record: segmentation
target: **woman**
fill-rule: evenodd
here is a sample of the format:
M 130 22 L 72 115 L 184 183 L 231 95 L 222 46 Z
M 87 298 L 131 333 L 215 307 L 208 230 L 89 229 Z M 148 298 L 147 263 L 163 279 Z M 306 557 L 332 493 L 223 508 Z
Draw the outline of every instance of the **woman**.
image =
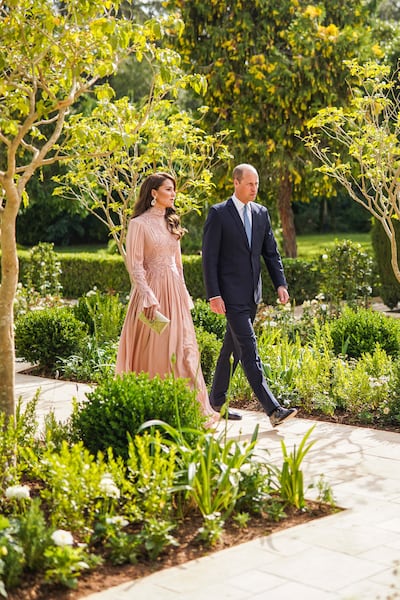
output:
M 210 406 L 207 391 L 201 369 L 199 352 L 190 311 L 193 305 L 184 281 L 180 244 L 180 239 L 185 232 L 174 209 L 174 201 L 176 194 L 176 184 L 174 178 L 166 173 L 161 172 L 148 176 L 141 186 L 133 217 L 129 223 L 126 242 L 127 267 L 133 285 L 133 289 L 120 339 L 116 365 L 116 373 L 129 372 L 148 372 L 151 378 L 157 375 L 164 377 L 173 371 L 177 377 L 188 378 L 195 389 L 204 414 L 210 417 L 210 423 L 220 417 Z M 171 321 L 168 326 L 160 335 L 138 318 L 142 312 L 149 321 L 154 319 L 157 310 Z

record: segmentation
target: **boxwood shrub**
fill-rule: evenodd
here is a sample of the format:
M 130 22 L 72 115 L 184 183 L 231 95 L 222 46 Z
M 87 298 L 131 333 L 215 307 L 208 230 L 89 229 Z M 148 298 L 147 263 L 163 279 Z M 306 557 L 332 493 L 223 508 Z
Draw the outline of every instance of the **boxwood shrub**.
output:
M 365 352 L 373 353 L 377 344 L 390 355 L 395 357 L 400 355 L 400 322 L 396 319 L 387 316 L 379 312 L 373 310 L 360 308 L 356 310 L 346 307 L 341 316 L 331 322 L 330 327 L 334 350 L 337 355 L 344 353 L 349 357 L 358 358 Z
M 68 357 L 79 352 L 86 337 L 86 328 L 74 315 L 71 309 L 67 307 L 55 307 L 31 311 L 19 317 L 15 327 L 15 344 L 17 356 L 39 367 L 44 368 L 50 372 L 55 372 L 59 359 Z
M 98 385 L 94 391 L 87 394 L 88 401 L 76 406 L 71 417 L 71 427 L 72 437 L 82 441 L 89 451 L 95 454 L 99 451 L 106 452 L 110 446 L 116 455 L 126 459 L 128 454 L 128 434 L 133 437 L 144 422 L 154 419 L 158 419 L 178 428 L 178 417 L 182 427 L 198 428 L 204 420 L 200 411 L 200 405 L 197 401 L 186 380 L 169 376 L 163 379 L 157 376 L 151 379 L 147 373 L 127 373 L 116 377 L 109 377 Z

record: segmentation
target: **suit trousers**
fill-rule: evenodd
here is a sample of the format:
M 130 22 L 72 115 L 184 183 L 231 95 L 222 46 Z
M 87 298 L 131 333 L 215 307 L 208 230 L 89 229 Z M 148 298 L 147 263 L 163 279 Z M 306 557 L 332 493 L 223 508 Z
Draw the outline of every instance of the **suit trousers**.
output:
M 267 415 L 271 415 L 274 410 L 280 406 L 269 387 L 265 378 L 260 357 L 258 351 L 256 338 L 253 326 L 257 308 L 257 304 L 253 303 L 249 305 L 226 305 L 226 313 L 227 323 L 225 336 L 217 363 L 210 394 L 211 405 L 215 408 L 220 408 L 225 402 L 230 380 L 239 361 L 240 361 L 245 374 L 255 395 L 260 402 Z

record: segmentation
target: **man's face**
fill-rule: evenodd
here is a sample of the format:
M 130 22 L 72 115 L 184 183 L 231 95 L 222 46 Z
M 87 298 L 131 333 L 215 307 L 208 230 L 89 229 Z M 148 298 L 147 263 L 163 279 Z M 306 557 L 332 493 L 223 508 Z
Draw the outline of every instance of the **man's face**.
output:
M 238 199 L 245 204 L 252 201 L 256 199 L 259 184 L 259 180 L 257 172 L 250 170 L 243 170 L 242 180 L 234 179 L 235 194 Z

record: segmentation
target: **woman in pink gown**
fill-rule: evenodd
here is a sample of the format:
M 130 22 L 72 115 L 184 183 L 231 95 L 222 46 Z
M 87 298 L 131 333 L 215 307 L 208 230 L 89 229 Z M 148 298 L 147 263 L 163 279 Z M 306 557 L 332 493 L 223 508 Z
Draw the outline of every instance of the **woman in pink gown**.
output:
M 204 414 L 210 417 L 209 422 L 215 421 L 220 416 L 211 407 L 200 364 L 200 357 L 193 323 L 190 311 L 194 306 L 185 284 L 181 257 L 180 240 L 185 230 L 181 227 L 179 218 L 173 207 L 176 191 L 175 179 L 167 173 L 156 173 L 146 178 L 141 187 L 138 200 L 135 206 L 134 215 L 129 224 L 126 241 L 126 262 L 132 285 L 132 292 L 120 338 L 116 364 L 116 373 L 131 372 L 148 372 L 151 378 L 157 375 L 164 377 L 174 371 L 175 376 L 189 379 L 191 387 L 195 389 Z M 141 311 L 151 321 L 158 310 L 171 321 L 168 326 L 160 335 L 139 319 Z

